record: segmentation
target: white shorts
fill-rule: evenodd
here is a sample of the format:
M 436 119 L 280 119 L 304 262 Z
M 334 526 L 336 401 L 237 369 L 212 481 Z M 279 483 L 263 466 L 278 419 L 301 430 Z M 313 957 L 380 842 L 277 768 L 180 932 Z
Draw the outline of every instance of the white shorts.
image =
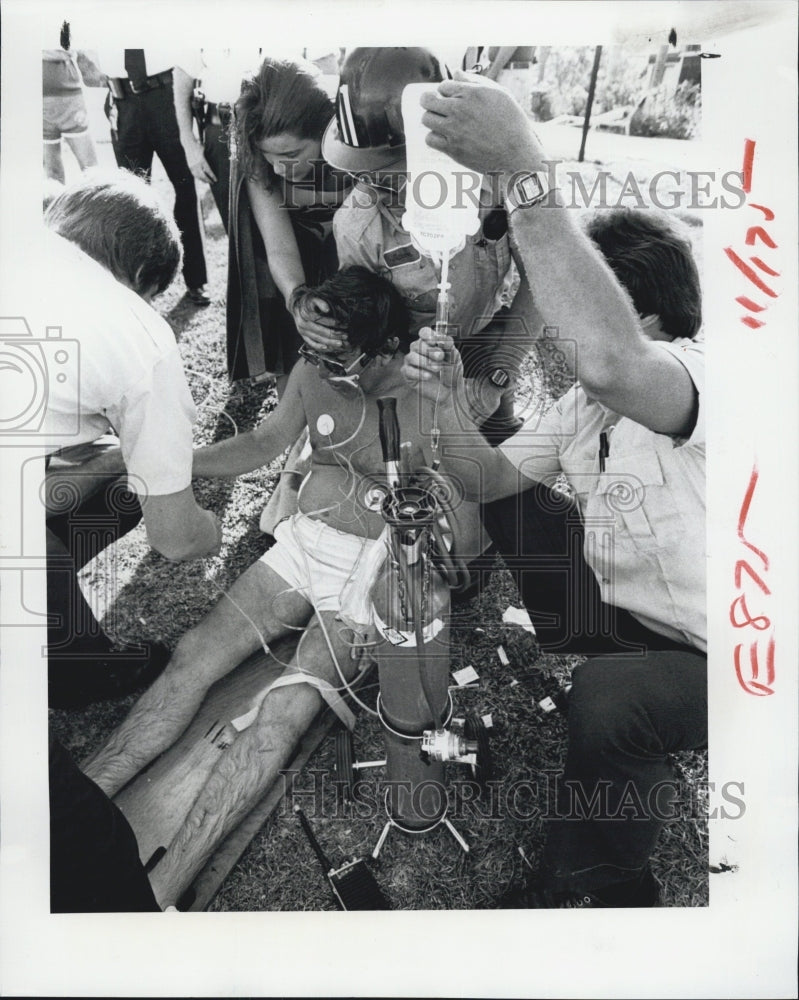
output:
M 340 531 L 300 512 L 279 522 L 274 531 L 275 543 L 259 560 L 270 567 L 318 611 L 339 611 L 342 593 L 358 562 L 375 545 L 375 540 Z

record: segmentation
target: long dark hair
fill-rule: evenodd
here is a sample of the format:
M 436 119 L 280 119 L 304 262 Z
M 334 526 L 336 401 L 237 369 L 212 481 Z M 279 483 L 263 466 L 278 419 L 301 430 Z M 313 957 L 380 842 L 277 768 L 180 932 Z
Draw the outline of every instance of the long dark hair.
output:
M 295 63 L 266 58 L 254 78 L 243 83 L 240 97 L 236 103 L 233 130 L 238 164 L 244 175 L 257 179 L 270 191 L 275 179 L 275 174 L 256 146 L 257 142 L 286 133 L 301 139 L 321 139 L 325 129 L 335 112 L 334 104 L 310 73 Z

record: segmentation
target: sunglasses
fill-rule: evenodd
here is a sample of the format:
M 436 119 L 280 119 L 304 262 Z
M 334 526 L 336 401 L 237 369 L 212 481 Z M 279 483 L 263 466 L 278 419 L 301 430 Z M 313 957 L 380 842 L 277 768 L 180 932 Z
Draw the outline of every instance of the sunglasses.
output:
M 348 366 L 334 359 L 331 359 L 319 354 L 304 344 L 299 347 L 298 352 L 305 360 L 317 367 L 323 367 L 330 375 L 332 379 L 351 379 L 353 371 L 359 366 L 363 369 L 373 359 L 373 355 L 365 351 Z

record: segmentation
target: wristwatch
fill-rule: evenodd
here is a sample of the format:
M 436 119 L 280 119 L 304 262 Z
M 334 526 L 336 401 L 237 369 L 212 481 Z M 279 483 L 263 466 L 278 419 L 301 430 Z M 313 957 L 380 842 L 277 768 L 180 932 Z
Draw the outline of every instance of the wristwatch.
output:
M 509 185 L 505 195 L 505 206 L 509 216 L 518 209 L 530 208 L 542 202 L 551 191 L 546 172 L 542 171 L 534 171 L 526 173 L 514 175 L 513 183 Z
M 503 389 L 507 387 L 510 382 L 510 376 L 503 368 L 496 368 L 489 374 L 488 379 L 496 388 Z

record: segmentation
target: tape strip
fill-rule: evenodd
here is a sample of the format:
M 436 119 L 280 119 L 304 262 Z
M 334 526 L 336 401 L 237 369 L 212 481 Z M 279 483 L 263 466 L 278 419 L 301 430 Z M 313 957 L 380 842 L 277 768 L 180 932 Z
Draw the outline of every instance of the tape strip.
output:
M 262 705 L 269 692 L 277 688 L 302 683 L 306 683 L 316 688 L 329 706 L 348 729 L 353 730 L 355 723 L 355 716 L 336 689 L 328 682 L 313 675 L 296 672 L 281 675 L 259 695 L 253 707 L 246 713 L 231 721 L 231 725 L 239 732 L 245 730 L 255 721 Z

